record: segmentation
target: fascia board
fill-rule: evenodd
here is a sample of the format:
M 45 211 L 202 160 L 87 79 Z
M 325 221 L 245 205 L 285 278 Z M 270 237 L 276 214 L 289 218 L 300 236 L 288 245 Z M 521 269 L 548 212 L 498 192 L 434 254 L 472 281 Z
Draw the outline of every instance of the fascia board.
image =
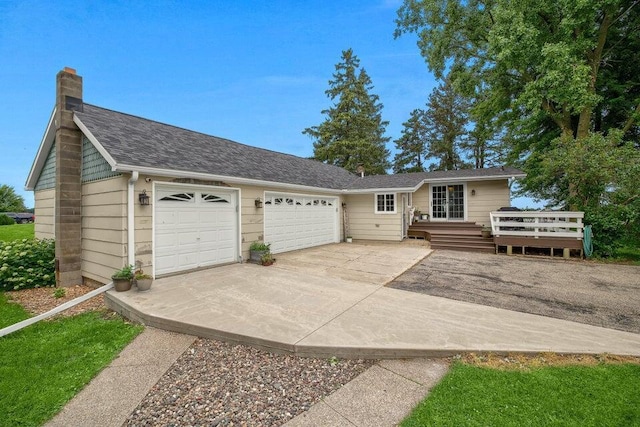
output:
M 411 192 L 416 191 L 422 184 L 417 185 L 419 186 L 413 187 L 406 187 L 384 188 L 379 188 L 357 189 L 351 189 L 341 191 L 345 194 L 362 194 L 385 193 L 392 193 Z
M 73 121 L 87 138 L 95 147 L 102 156 L 109 164 L 113 168 L 111 169 L 115 170 L 116 163 L 112 156 L 110 155 L 104 147 L 90 131 L 82 122 L 77 115 L 74 114 Z
M 277 182 L 220 175 L 197 172 L 174 170 L 123 164 L 116 164 L 113 168 L 114 171 L 129 173 L 133 171 L 148 175 L 153 175 L 169 177 L 184 178 L 190 178 L 208 180 L 221 181 L 241 185 L 247 185 L 307 191 L 328 193 L 331 194 L 339 194 L 343 191 L 340 190 Z
M 55 132 L 54 119 L 56 112 L 56 108 L 54 107 L 43 136 L 26 181 L 25 184 L 25 190 L 30 191 L 34 190 L 36 184 L 55 138 Z
M 519 174 L 495 175 L 488 176 L 470 177 L 443 178 L 429 179 L 425 179 L 422 183 L 454 182 L 471 182 L 476 181 L 495 180 L 502 179 L 521 178 L 526 177 L 526 174 L 523 173 Z

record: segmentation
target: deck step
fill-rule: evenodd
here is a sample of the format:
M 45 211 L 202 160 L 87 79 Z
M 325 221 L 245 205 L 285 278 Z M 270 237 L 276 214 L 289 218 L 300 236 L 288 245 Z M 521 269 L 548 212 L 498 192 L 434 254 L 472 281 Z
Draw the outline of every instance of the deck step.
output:
M 490 247 L 478 247 L 460 244 L 436 244 L 432 243 L 431 246 L 432 249 L 450 250 L 461 251 L 476 252 L 491 253 L 495 253 L 495 248 L 493 245 Z
M 472 222 L 435 222 L 422 221 L 412 224 L 409 228 L 408 233 L 409 237 L 421 238 L 425 238 L 431 242 L 431 248 L 436 249 L 466 251 L 495 253 L 495 247 L 493 238 L 486 238 L 482 237 L 482 226 Z

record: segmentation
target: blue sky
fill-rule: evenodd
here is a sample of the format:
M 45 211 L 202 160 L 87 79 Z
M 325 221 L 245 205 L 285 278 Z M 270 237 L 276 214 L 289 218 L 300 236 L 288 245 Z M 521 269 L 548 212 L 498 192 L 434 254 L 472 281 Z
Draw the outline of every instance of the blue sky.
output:
M 188 1 L 0 1 L 0 109 L 0 183 L 11 185 L 25 198 L 27 206 L 33 206 L 33 194 L 22 189 L 53 107 L 55 94 L 55 74 L 65 66 L 74 67 L 83 78 L 85 102 L 257 146 L 302 156 L 312 155 L 312 140 L 301 133 L 304 128 L 318 124 L 324 119 L 320 112 L 331 104 L 324 93 L 343 49 L 352 48 L 373 81 L 374 91 L 384 105 L 383 118 L 390 122 L 386 134 L 396 139 L 411 110 L 424 106 L 430 92 L 437 83 L 428 70 L 412 36 L 393 39 L 394 21 L 400 1 Z

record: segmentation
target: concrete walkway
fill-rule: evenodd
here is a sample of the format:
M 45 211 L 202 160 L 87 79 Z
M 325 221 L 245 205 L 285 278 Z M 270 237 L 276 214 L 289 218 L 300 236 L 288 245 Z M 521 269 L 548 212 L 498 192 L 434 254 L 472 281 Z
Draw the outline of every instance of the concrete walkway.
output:
M 151 326 L 183 333 L 247 344 L 271 350 L 315 357 L 331 357 L 396 358 L 446 356 L 469 351 L 508 352 L 609 353 L 625 355 L 640 355 L 640 335 L 588 325 L 386 288 L 385 284 L 427 255 L 430 251 L 426 247 L 396 244 L 383 245 L 338 244 L 278 255 L 275 266 L 265 267 L 249 264 L 236 264 L 157 280 L 152 290 L 146 293 L 109 291 L 106 296 L 108 305 L 125 316 Z
M 51 427 L 83 426 L 102 427 L 120 427 L 152 388 L 180 356 L 194 341 L 195 337 L 151 328 L 147 328 L 126 347 L 119 356 L 66 405 L 46 426 Z M 408 360 L 385 360 L 381 361 L 306 411 L 285 424 L 287 427 L 316 426 L 332 427 L 349 426 L 394 426 L 407 416 L 414 406 L 423 399 L 448 371 L 448 364 L 442 359 L 412 359 Z
M 448 364 L 441 360 L 414 359 L 410 360 L 384 360 L 375 365 L 332 394 L 284 425 L 286 427 L 366 427 L 375 426 L 380 427 L 395 426 L 403 420 L 419 402 L 427 396 L 432 387 L 436 385 L 448 370 Z
M 120 427 L 149 391 L 182 353 L 194 342 L 195 337 L 151 328 L 147 328 L 132 341 L 110 365 L 101 372 L 79 393 L 46 425 L 50 427 L 88 426 L 101 427 Z

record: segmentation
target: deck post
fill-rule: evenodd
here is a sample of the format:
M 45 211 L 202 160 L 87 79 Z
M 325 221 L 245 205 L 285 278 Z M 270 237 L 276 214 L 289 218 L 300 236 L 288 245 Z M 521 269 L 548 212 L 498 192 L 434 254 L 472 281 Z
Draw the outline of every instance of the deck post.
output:
M 513 247 L 511 245 L 507 245 L 507 255 L 512 255 L 512 251 Z
M 564 248 L 563 251 L 563 258 L 568 259 L 570 258 L 570 249 L 568 248 Z

